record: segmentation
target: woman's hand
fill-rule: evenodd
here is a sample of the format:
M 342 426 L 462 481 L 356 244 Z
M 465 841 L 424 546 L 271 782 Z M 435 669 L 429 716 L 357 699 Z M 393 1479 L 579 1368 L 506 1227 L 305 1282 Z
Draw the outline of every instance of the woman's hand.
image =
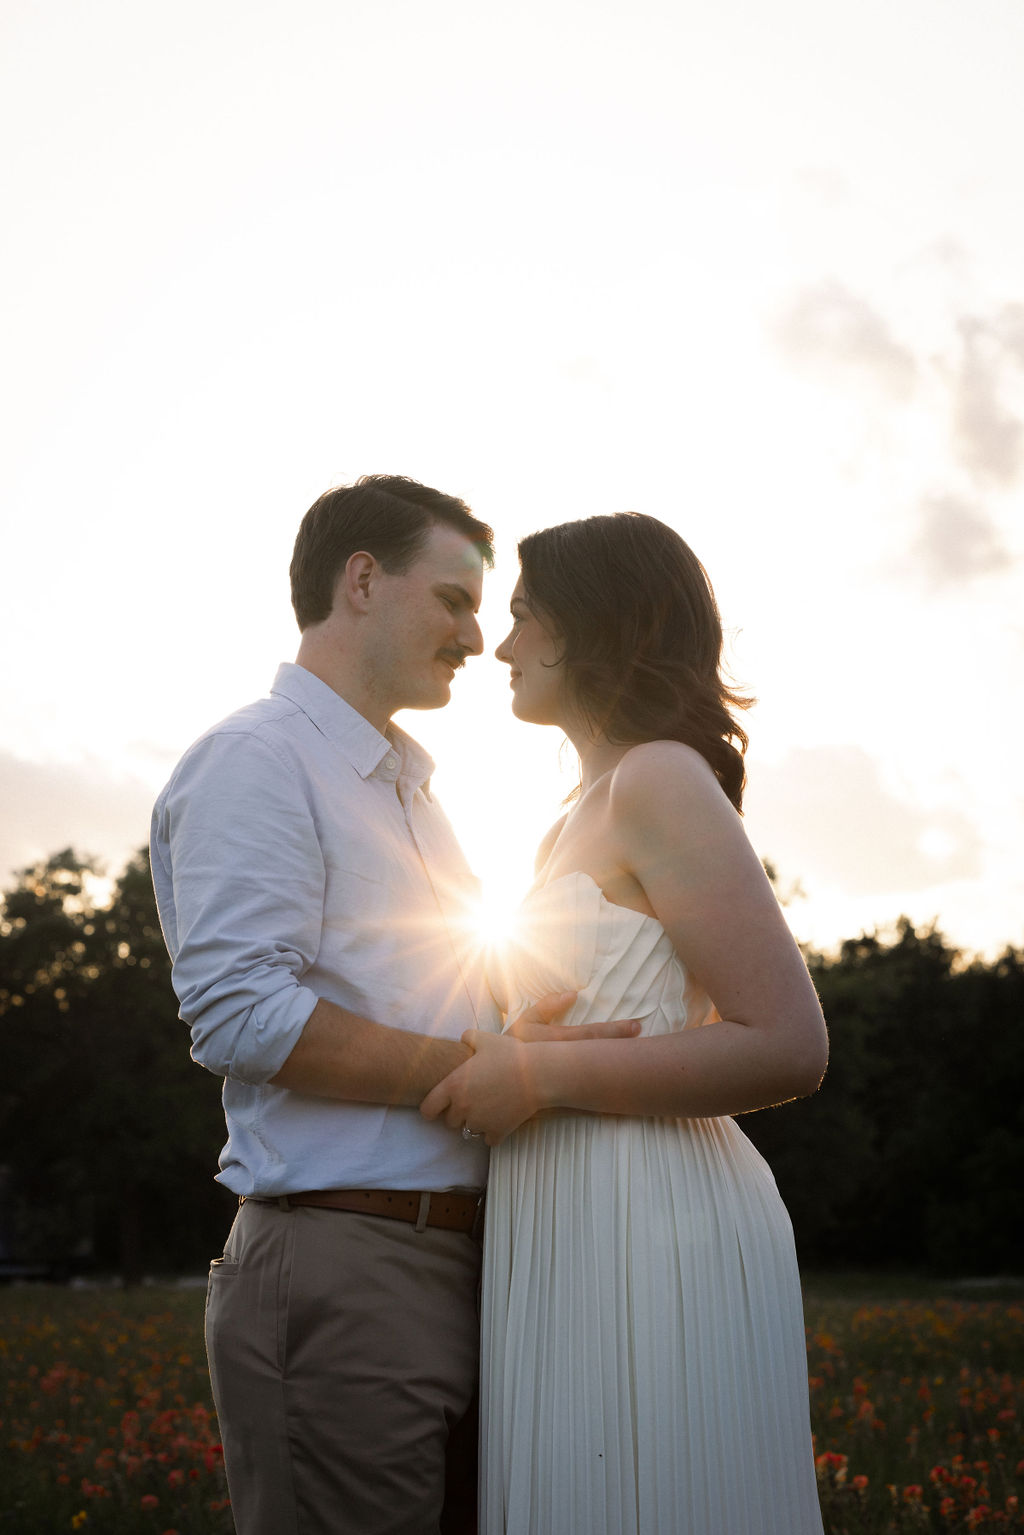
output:
M 631 1038 L 640 1032 L 641 1022 L 635 1019 L 593 1022 L 576 1026 L 559 1024 L 555 1021 L 572 1006 L 578 995 L 574 990 L 559 994 L 549 994 L 541 998 L 517 1017 L 506 1029 L 504 1033 L 526 1043 L 563 1042 L 596 1039 Z
M 495 1145 L 546 1106 L 543 1088 L 543 1052 L 536 1051 L 536 1044 L 634 1038 L 642 1027 L 639 1020 L 600 1021 L 578 1026 L 559 1025 L 555 1020 L 566 1012 L 576 1000 L 577 992 L 559 994 L 549 994 L 521 1013 L 501 1036 L 469 1029 L 462 1035 L 462 1043 L 473 1050 L 473 1057 L 440 1081 L 419 1105 L 426 1119 L 442 1119 L 451 1130 L 466 1128 L 484 1135 L 488 1145 Z
M 545 1106 L 540 1065 L 544 1052 L 508 1033 L 500 1036 L 469 1029 L 462 1037 L 462 1042 L 473 1050 L 473 1056 L 435 1086 L 420 1105 L 420 1112 L 429 1120 L 441 1119 L 452 1130 L 468 1128 L 475 1133 L 482 1133 L 488 1145 L 494 1146 Z M 567 1029 L 561 1033 L 573 1034 L 578 1031 Z

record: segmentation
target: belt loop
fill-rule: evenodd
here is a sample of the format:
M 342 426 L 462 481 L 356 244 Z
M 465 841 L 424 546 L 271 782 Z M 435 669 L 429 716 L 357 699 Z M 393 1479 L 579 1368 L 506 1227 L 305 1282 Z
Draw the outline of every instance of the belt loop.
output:
M 283 1211 L 288 1212 L 293 1208 L 287 1195 L 280 1195 L 277 1200 L 278 1207 Z
M 470 1234 L 473 1238 L 477 1239 L 481 1237 L 483 1229 L 485 1204 L 485 1200 L 486 1196 L 485 1192 L 481 1192 L 478 1200 L 475 1214 Z
M 429 1192 L 421 1192 L 419 1200 L 419 1206 L 417 1218 L 414 1229 L 416 1233 L 422 1233 L 426 1226 L 428 1221 L 430 1208 L 431 1196 Z

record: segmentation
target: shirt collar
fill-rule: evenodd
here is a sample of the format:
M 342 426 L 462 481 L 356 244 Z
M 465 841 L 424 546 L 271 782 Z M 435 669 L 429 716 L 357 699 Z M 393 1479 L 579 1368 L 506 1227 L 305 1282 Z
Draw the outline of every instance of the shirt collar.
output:
M 394 780 L 401 776 L 409 779 L 414 787 L 427 789 L 436 764 L 426 751 L 410 736 L 392 723 L 388 725 L 388 735 L 383 735 L 328 685 L 306 669 L 294 663 L 281 663 L 270 690 L 273 696 L 284 697 L 299 708 L 325 737 L 338 747 L 363 779 L 375 775 Z

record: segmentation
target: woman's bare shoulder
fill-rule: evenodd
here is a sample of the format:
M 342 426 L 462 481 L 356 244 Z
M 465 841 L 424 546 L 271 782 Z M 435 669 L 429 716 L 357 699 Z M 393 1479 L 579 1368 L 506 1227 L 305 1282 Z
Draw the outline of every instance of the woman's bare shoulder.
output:
M 653 740 L 630 747 L 613 771 L 610 788 L 612 795 L 626 804 L 638 801 L 645 802 L 652 796 L 704 796 L 711 793 L 724 797 L 712 768 L 700 753 L 685 743 L 673 740 Z

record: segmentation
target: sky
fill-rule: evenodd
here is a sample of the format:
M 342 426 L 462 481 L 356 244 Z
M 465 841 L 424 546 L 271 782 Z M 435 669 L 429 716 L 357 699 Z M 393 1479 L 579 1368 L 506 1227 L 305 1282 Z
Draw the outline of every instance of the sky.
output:
M 747 832 L 776 870 L 795 934 L 818 949 L 910 916 L 972 954 L 1024 943 L 1021 681 L 1024 668 L 1024 213 L 1018 156 L 1024 137 L 1024 9 L 1017 0 L 864 0 L 856 6 L 758 0 L 520 0 L 513 8 L 466 0 L 183 0 L 171 9 L 124 0 L 5 0 L 0 12 L 0 202 L 7 215 L 0 267 L 3 706 L 0 712 L 0 878 L 70 844 L 116 871 L 146 839 L 151 801 L 185 747 L 212 722 L 265 691 L 297 643 L 286 572 L 300 516 L 322 490 L 367 472 L 403 473 L 462 497 L 495 529 L 499 548 L 481 616 L 489 649 L 504 635 L 518 537 L 540 526 L 598 512 L 643 510 L 678 528 L 709 571 L 723 615 L 731 675 L 758 699 L 749 728 Z M 448 710 L 401 718 L 437 758 L 436 787 L 497 913 L 529 884 L 533 849 L 575 778 L 558 733 L 512 720 L 505 669 L 487 655 L 457 678 Z

